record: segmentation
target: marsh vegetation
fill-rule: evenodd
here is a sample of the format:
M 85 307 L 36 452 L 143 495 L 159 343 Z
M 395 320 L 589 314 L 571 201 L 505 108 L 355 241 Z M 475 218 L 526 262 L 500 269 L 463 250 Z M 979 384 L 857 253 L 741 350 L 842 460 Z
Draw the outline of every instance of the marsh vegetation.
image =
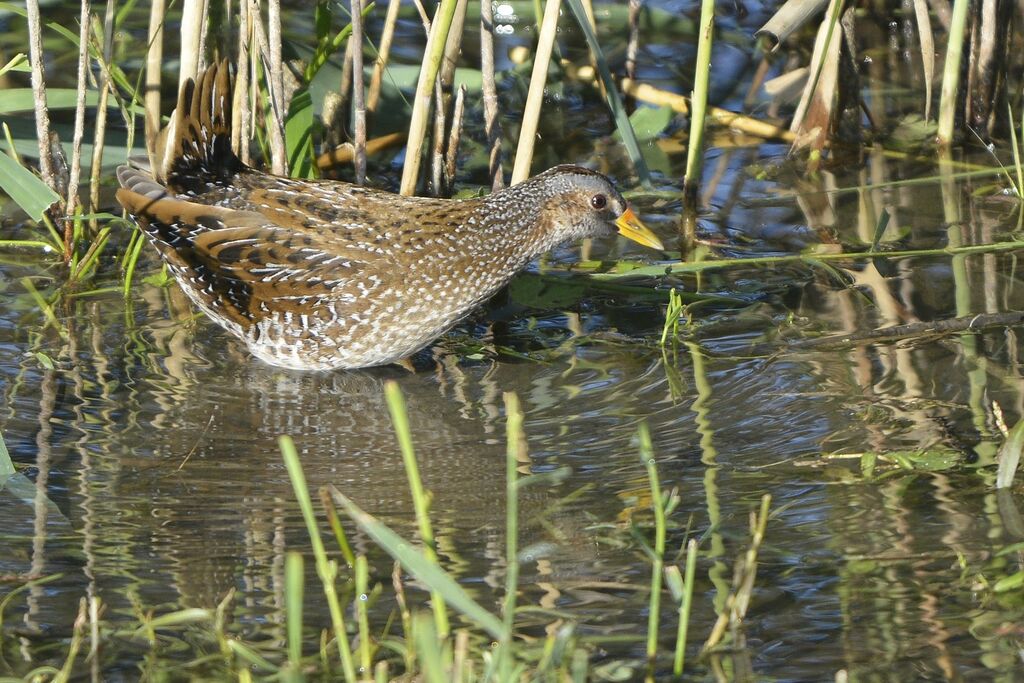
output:
M 0 2 L 0 389 L 0 511 L 0 676 L 13 679 L 557 680 L 708 679 L 719 680 L 1020 679 L 1024 646 L 1024 522 L 1017 464 L 1024 433 L 1021 254 L 1024 186 L 1019 6 L 993 1 L 760 4 L 664 1 L 348 2 Z M 410 194 L 459 197 L 489 192 L 561 162 L 581 163 L 611 175 L 669 249 L 659 256 L 611 239 L 561 247 L 539 261 L 482 310 L 417 358 L 418 369 L 301 374 L 262 366 L 193 309 L 113 200 L 113 169 L 131 156 L 160 158 L 160 136 L 181 81 L 221 56 L 236 64 L 235 150 L 247 161 L 290 176 L 338 178 Z

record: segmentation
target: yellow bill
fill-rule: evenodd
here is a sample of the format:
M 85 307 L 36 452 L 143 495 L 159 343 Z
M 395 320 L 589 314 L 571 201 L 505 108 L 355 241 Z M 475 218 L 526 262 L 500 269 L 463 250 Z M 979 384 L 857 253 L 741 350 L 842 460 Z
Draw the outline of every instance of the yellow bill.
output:
M 664 246 L 660 240 L 650 229 L 645 226 L 631 209 L 628 206 L 623 213 L 615 222 L 618 232 L 623 236 L 642 245 L 658 250 L 664 250 Z

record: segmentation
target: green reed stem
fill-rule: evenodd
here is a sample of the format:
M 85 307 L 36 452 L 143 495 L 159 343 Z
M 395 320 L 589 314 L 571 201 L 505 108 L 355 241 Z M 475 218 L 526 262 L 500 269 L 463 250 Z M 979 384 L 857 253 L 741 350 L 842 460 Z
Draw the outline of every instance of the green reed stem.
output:
M 952 142 L 957 108 L 960 73 L 967 21 L 971 0 L 954 0 L 945 57 L 938 118 L 937 139 L 940 146 L 948 146 Z
M 655 519 L 655 542 L 653 551 L 646 653 L 649 665 L 653 665 L 656 655 L 659 617 L 666 534 L 666 513 L 652 444 L 648 428 L 645 422 L 641 422 L 638 429 L 639 449 L 641 459 L 647 471 L 651 494 L 651 504 Z
M 126 252 L 127 256 L 125 263 L 123 291 L 125 299 L 130 295 L 135 269 L 145 241 L 141 229 L 136 227 L 133 234 Z
M 87 276 L 93 269 L 98 259 L 106 245 L 109 239 L 111 228 L 107 226 L 101 229 L 93 243 L 73 270 L 70 280 L 75 281 Z
M 512 392 L 507 392 L 503 395 L 506 413 L 506 561 L 505 600 L 503 608 L 503 634 L 500 645 L 498 673 L 500 680 L 510 680 L 512 663 L 512 650 L 514 630 L 514 621 L 517 599 L 519 568 L 518 553 L 518 465 L 525 451 L 525 441 L 522 433 L 523 415 L 517 395 Z
M 702 174 L 704 151 L 704 139 L 708 93 L 710 78 L 710 63 L 713 39 L 715 0 L 702 0 L 695 73 L 694 87 L 691 98 L 690 133 L 687 149 L 687 160 L 684 181 L 684 200 L 688 208 L 695 209 L 697 205 L 697 194 Z
M 361 672 L 364 678 L 372 671 L 372 653 L 368 614 L 369 592 L 369 573 L 367 561 L 365 555 L 360 555 L 355 558 L 354 572 L 355 582 L 355 609 L 360 641 L 359 650 Z
M 304 561 L 302 555 L 297 552 L 291 551 L 286 554 L 285 567 L 285 600 L 288 664 L 288 674 L 285 678 L 300 678 L 302 663 L 303 623 L 304 571 Z
M 697 539 L 690 539 L 687 544 L 686 553 L 685 575 L 683 581 L 683 593 L 678 612 L 678 625 L 673 666 L 674 676 L 681 677 L 684 666 L 685 650 L 688 633 L 688 623 L 690 615 L 694 585 L 697 554 Z
M 413 103 L 408 135 L 406 157 L 400 185 L 400 194 L 410 196 L 414 193 L 418 177 L 421 160 L 422 145 L 426 132 L 434 86 L 457 5 L 457 0 L 442 0 L 435 14 L 425 51 Z M 438 629 L 446 635 L 447 629 Z
M 303 74 L 304 83 L 310 83 L 319 71 L 333 54 L 340 49 L 351 34 L 353 29 L 352 24 L 350 23 L 344 27 L 331 39 L 318 46 L 310 60 Z M 375 2 L 368 2 L 360 14 L 364 18 L 368 16 L 375 6 Z
M 409 484 L 414 506 L 419 532 L 424 545 L 423 555 L 433 564 L 440 567 L 436 552 L 435 541 L 429 516 L 430 499 L 423 487 L 413 446 L 404 397 L 396 382 L 389 380 L 385 385 L 385 397 L 394 426 Z M 445 602 L 439 591 L 432 591 L 431 598 L 436 630 L 441 638 L 446 638 L 450 630 Z
M 305 522 L 315 558 L 317 571 L 327 600 L 333 628 L 345 679 L 349 683 L 355 683 L 356 677 L 352 654 L 349 648 L 346 625 L 335 587 L 335 581 L 338 571 L 337 562 L 328 559 L 318 528 L 308 488 L 296 448 L 290 437 L 282 435 L 278 439 L 280 449 L 297 499 Z

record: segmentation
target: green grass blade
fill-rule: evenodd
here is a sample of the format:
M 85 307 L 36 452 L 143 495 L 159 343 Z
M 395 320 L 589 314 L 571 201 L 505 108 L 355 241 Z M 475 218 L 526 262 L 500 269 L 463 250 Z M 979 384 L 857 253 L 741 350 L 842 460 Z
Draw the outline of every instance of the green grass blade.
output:
M 502 622 L 478 603 L 453 579 L 412 545 L 376 518 L 363 510 L 333 486 L 332 495 L 337 503 L 344 508 L 351 519 L 369 536 L 418 580 L 443 597 L 445 601 L 473 621 L 495 639 L 500 639 L 505 629 Z
M 591 27 L 581 0 L 566 0 L 580 27 L 597 64 L 599 74 L 604 85 L 608 103 L 628 154 L 634 165 L 642 186 L 650 186 L 650 174 L 643 157 L 633 129 L 618 91 L 618 87 L 611 73 L 597 37 Z

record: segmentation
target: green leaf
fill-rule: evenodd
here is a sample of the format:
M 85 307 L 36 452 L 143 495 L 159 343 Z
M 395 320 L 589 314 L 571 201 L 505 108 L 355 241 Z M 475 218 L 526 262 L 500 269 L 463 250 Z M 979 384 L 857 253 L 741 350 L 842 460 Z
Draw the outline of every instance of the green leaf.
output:
M 60 200 L 59 196 L 39 178 L 6 154 L 0 152 L 0 189 L 9 196 L 31 218 L 38 221 L 49 207 Z
M 8 114 L 34 111 L 34 100 L 31 88 L 11 88 L 0 91 L 0 114 Z M 48 88 L 46 93 L 47 107 L 52 110 L 63 109 L 74 109 L 77 103 L 77 90 L 69 88 Z M 98 102 L 98 92 L 89 90 L 86 94 L 86 106 L 95 106 Z M 116 109 L 118 104 L 111 98 L 108 102 L 108 108 Z
M 673 110 L 668 107 L 640 107 L 628 118 L 636 134 L 638 141 L 642 142 L 657 137 L 668 125 L 674 116 Z
M 27 56 L 23 53 L 18 53 L 12 58 L 2 67 L 0 67 L 0 76 L 10 71 L 26 72 L 30 72 L 30 65 Z
M 285 121 L 285 145 L 292 177 L 309 179 L 315 177 L 315 169 L 313 161 L 313 133 L 314 119 L 311 95 L 306 88 L 297 90 L 291 101 Z

